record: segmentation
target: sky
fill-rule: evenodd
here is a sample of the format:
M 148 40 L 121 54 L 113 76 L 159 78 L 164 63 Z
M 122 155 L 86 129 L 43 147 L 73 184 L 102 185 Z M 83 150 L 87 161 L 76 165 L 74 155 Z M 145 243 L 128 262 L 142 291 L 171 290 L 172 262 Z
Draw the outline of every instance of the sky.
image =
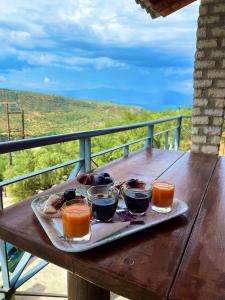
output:
M 141 106 L 145 108 L 159 110 L 191 105 L 193 97 L 193 67 L 195 47 L 198 10 L 199 3 L 195 2 L 181 10 L 165 18 L 152 19 L 134 0 L 47 0 L 0 0 L 0 88 L 5 88 L 57 94 L 83 99 L 92 99 L 100 101 L 110 101 L 122 104 Z

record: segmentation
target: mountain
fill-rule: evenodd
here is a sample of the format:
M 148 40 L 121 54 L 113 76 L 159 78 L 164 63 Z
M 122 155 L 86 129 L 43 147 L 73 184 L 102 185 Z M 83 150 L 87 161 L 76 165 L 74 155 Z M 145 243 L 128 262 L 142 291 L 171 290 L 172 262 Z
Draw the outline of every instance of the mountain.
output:
M 167 109 L 175 109 L 179 107 L 187 107 L 192 105 L 193 94 L 187 94 L 181 91 L 160 90 L 160 93 L 158 88 L 150 89 L 147 91 L 142 90 L 134 85 L 133 89 L 122 89 L 107 87 L 82 89 L 60 90 L 49 90 L 49 94 L 57 95 L 64 98 L 80 99 L 80 101 L 86 101 L 86 99 L 93 99 L 98 102 L 107 102 L 130 106 L 136 106 L 141 107 L 145 109 L 161 111 Z M 43 90 L 35 90 L 36 93 L 41 94 Z
M 26 135 L 41 135 L 61 133 L 97 128 L 101 127 L 111 120 L 119 122 L 123 115 L 128 113 L 135 114 L 143 109 L 136 107 L 124 106 L 108 102 L 101 102 L 77 99 L 65 97 L 59 95 L 45 94 L 22 91 L 16 91 L 5 89 L 0 89 L 0 112 L 0 116 L 4 123 L 1 134 L 6 133 L 7 124 L 4 101 L 9 103 L 10 110 L 24 110 L 25 114 L 25 125 Z M 21 115 L 10 115 L 11 128 L 17 128 L 21 126 Z
M 158 90 L 151 90 L 147 92 L 134 90 L 121 90 L 110 88 L 101 88 L 101 93 L 99 88 L 95 89 L 86 89 L 70 90 L 66 91 L 58 92 L 60 95 L 70 97 L 82 99 L 95 99 L 99 102 L 105 102 L 99 98 L 99 94 L 101 94 L 101 98 L 106 100 L 110 98 L 110 102 L 114 103 L 118 103 L 122 105 L 137 106 L 141 107 L 144 109 L 154 110 L 161 111 L 165 109 L 175 109 L 179 107 L 186 107 L 191 105 L 193 96 L 191 95 L 186 95 L 182 93 L 173 91 L 161 91 L 159 94 Z

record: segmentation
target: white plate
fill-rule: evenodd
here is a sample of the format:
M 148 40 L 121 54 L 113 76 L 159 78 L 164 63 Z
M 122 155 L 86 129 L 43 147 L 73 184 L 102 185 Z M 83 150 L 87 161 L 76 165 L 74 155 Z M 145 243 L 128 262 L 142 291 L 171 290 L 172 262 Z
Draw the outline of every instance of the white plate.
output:
M 31 206 L 33 210 L 41 225 L 45 231 L 47 235 L 55 247 L 63 251 L 68 252 L 82 252 L 116 240 L 129 235 L 164 222 L 174 218 L 185 213 L 188 209 L 187 204 L 183 201 L 178 199 L 174 199 L 173 208 L 171 212 L 166 214 L 160 214 L 151 210 L 151 206 L 148 210 L 146 216 L 140 217 L 146 223 L 142 225 L 130 225 L 130 222 L 124 222 L 124 224 L 121 223 L 121 227 L 120 230 L 98 241 L 92 243 L 88 242 L 82 244 L 72 243 L 68 241 L 63 238 L 63 233 L 62 222 L 61 218 L 47 218 L 39 212 L 38 207 L 39 203 L 44 201 L 42 196 L 33 200 Z M 96 225 L 92 225 L 92 233 L 95 229 Z M 110 223 L 106 223 L 105 226 L 110 226 Z

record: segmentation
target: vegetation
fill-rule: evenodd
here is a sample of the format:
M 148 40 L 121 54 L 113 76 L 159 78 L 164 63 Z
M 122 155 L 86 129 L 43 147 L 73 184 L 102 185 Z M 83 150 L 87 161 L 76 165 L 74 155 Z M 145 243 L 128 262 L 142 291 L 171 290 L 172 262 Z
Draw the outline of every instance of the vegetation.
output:
M 134 107 L 129 107 L 108 103 L 102 103 L 91 101 L 85 101 L 70 99 L 58 96 L 19 92 L 6 90 L 4 93 L 0 93 L 0 102 L 4 99 L 14 101 L 20 105 L 26 111 L 25 128 L 28 128 L 29 136 L 46 135 L 76 131 L 81 130 L 116 126 L 159 119 L 177 115 L 191 115 L 191 110 L 187 108 L 157 112 Z M 78 141 L 70 142 L 13 153 L 13 166 L 8 165 L 7 155 L 0 155 L 0 179 L 10 178 L 38 170 L 79 157 L 79 148 Z M 61 168 L 17 183 L 9 186 L 8 190 L 15 200 L 20 200 L 40 190 L 43 190 L 67 178 L 74 166 L 65 168 Z M 146 128 L 138 129 L 92 138 L 92 153 L 120 145 L 139 138 L 146 136 Z M 118 150 L 95 158 L 92 167 L 102 165 L 123 155 L 123 150 Z M 175 121 L 164 123 L 155 126 L 155 132 L 162 131 L 175 126 Z M 182 129 L 181 142 L 181 149 L 185 150 L 189 149 L 187 133 Z M 162 147 L 164 143 L 164 136 L 162 135 L 154 139 L 157 146 Z M 130 147 L 131 152 L 143 146 L 143 141 Z M 184 120 L 183 125 L 190 127 L 190 120 Z M 169 143 L 172 140 L 173 132 L 169 133 Z M 2 119 L 6 118 L 2 111 Z
M 86 129 L 104 127 L 106 120 L 120 121 L 122 115 L 127 112 L 133 114 L 141 111 L 141 108 L 124 106 L 107 102 L 101 103 L 94 101 L 83 100 L 68 98 L 60 96 L 27 92 L 15 91 L 0 89 L 0 104 L 4 102 L 9 102 L 9 108 L 13 111 L 24 110 L 25 114 L 25 125 L 26 137 L 53 134 L 57 134 L 78 131 Z M 0 114 L 1 120 L 6 124 L 1 128 L 0 126 L 0 135 L 6 136 L 7 120 L 6 121 L 5 105 L 0 105 Z M 21 127 L 21 117 L 16 115 L 11 115 L 11 128 L 16 128 Z

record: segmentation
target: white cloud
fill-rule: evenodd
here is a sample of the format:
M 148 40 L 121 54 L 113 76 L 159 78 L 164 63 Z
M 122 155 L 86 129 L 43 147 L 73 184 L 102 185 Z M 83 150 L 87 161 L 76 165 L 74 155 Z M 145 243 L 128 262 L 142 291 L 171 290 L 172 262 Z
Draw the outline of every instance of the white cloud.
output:
M 183 80 L 185 81 L 174 82 L 170 85 L 168 89 L 172 91 L 174 91 L 182 94 L 191 95 L 193 94 L 193 80 Z
M 178 76 L 187 75 L 192 75 L 193 73 L 193 68 L 182 68 L 174 67 L 170 67 L 168 68 L 164 68 L 163 71 L 164 74 L 169 77 L 172 75 Z
M 160 42 L 164 43 L 181 39 L 178 43 L 180 47 L 187 45 L 183 38 L 189 39 L 193 31 L 193 27 L 196 23 L 197 19 L 197 10 L 198 4 L 197 2 L 182 10 L 166 18 L 160 18 L 155 20 L 151 20 L 148 14 L 136 4 L 134 0 L 124 0 L 118 1 L 110 0 L 106 1 L 98 0 L 94 1 L 90 0 L 71 0 L 71 6 L 59 7 L 59 15 L 63 21 L 68 27 L 75 28 L 79 28 L 85 32 L 92 40 L 96 39 L 102 43 L 118 44 L 122 46 L 131 45 L 138 45 L 142 44 L 149 45 Z M 192 45 L 194 41 L 189 40 Z
M 6 81 L 6 77 L 2 75 L 0 75 L 0 82 Z
M 49 1 L 39 0 L 1 0 L 0 5 L 0 22 L 13 25 L 17 29 L 13 30 L 7 29 L 9 39 L 9 43 L 23 44 L 29 48 L 37 45 L 41 46 L 41 42 L 46 46 L 50 47 L 54 45 L 56 37 L 63 37 L 64 40 L 77 41 L 90 41 L 105 44 L 113 44 L 121 46 L 134 45 L 138 45 L 142 44 L 147 45 L 157 44 L 157 46 L 162 46 L 166 43 L 167 47 L 171 46 L 173 48 L 177 47 L 190 48 L 195 43 L 191 39 L 194 26 L 196 25 L 198 9 L 198 1 L 166 18 L 160 18 L 152 21 L 150 17 L 134 0 L 119 0 L 121 1 L 109 0 L 105 1 L 99 0 L 53 0 Z
M 47 77 L 44 78 L 44 83 L 48 84 L 50 81 L 51 80 Z
M 133 0 L 109 0 L 105 1 L 99 0 L 53 0 L 49 1 L 43 0 L 0 0 L 0 56 L 14 55 L 21 61 L 33 66 L 45 67 L 52 66 L 81 71 L 90 66 L 98 70 L 105 68 L 129 68 L 127 64 L 120 59 L 113 58 L 104 50 L 104 46 L 127 47 L 139 47 L 146 46 L 157 53 L 158 48 L 162 48 L 166 51 L 179 53 L 186 57 L 192 56 L 195 43 L 194 33 L 197 21 L 198 7 L 198 1 L 166 18 L 151 19 L 149 15 Z M 164 71 L 167 76 L 189 73 L 190 69 L 186 70 L 169 68 Z M 87 42 L 102 46 L 100 54 L 88 49 Z
M 124 63 L 107 57 L 88 57 L 75 55 L 71 52 L 70 55 L 61 55 L 53 54 L 46 52 L 34 51 L 30 51 L 11 49 L 11 53 L 14 53 L 20 60 L 25 61 L 31 65 L 42 66 L 49 66 L 68 68 L 73 68 L 79 70 L 77 71 L 82 71 L 82 68 L 86 66 L 92 66 L 99 70 L 105 68 L 117 67 L 118 68 L 125 68 L 129 67 Z

